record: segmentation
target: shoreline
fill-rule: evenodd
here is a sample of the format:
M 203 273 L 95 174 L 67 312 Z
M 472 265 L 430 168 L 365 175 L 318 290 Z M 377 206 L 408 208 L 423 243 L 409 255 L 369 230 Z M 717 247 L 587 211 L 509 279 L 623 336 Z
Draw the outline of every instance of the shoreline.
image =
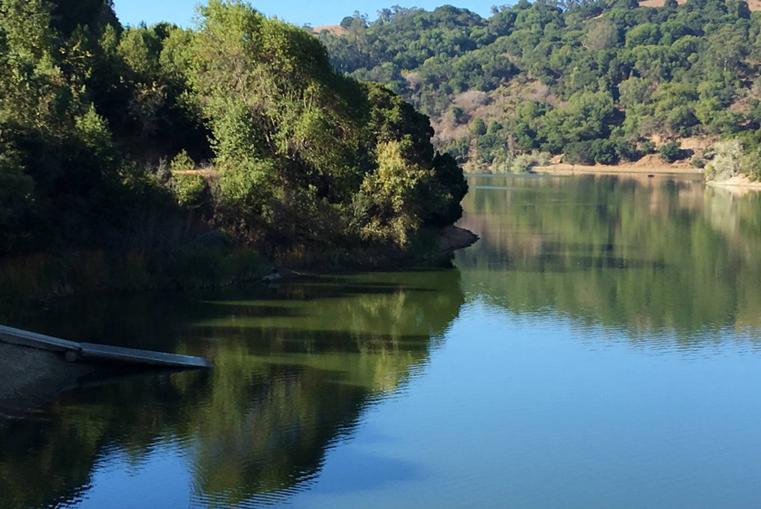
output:
M 469 247 L 480 239 L 475 233 L 453 225 L 421 234 L 417 243 L 408 250 L 374 248 L 369 250 L 337 247 L 334 253 L 297 263 L 265 257 L 245 246 L 191 246 L 174 254 L 173 259 L 158 258 L 159 254 L 111 253 L 104 250 L 28 254 L 24 256 L 0 258 L 0 317 L 5 309 L 32 303 L 42 303 L 52 299 L 91 294 L 118 294 L 157 291 L 191 292 L 201 290 L 265 284 L 270 284 L 280 280 L 350 272 L 372 272 L 422 267 L 438 267 L 450 263 L 454 252 Z
M 649 166 L 634 164 L 610 165 L 576 165 L 563 163 L 534 167 L 530 173 L 553 175 L 635 175 L 660 176 L 703 177 L 704 173 L 701 169 L 683 166 L 671 166 L 667 165 L 659 166 Z
M 526 173 L 487 173 L 475 172 L 466 174 L 466 178 L 477 177 L 496 177 L 514 175 L 559 176 L 579 176 L 586 175 L 659 178 L 676 178 L 702 181 L 708 187 L 736 192 L 761 192 L 761 181 L 753 181 L 744 175 L 739 175 L 723 181 L 706 181 L 704 171 L 700 169 L 678 165 L 648 166 L 635 163 L 620 165 L 575 165 L 562 163 L 534 167 Z
M 751 181 L 746 175 L 738 175 L 727 180 L 719 181 L 708 181 L 707 185 L 714 188 L 723 189 L 735 192 L 756 191 L 761 191 L 761 181 Z

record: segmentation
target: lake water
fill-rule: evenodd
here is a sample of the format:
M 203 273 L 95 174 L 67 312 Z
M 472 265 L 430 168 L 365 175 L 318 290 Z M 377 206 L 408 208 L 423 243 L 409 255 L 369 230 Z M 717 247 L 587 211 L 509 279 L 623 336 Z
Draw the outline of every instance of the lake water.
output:
M 761 195 L 730 193 L 685 180 L 599 177 L 473 177 L 462 224 L 483 236 L 479 244 L 455 256 L 454 269 L 331 276 L 255 291 L 188 296 L 157 295 L 69 300 L 15 320 L 15 324 L 72 338 L 209 356 L 216 366 L 211 372 L 136 376 L 73 390 L 24 419 L 0 421 L 0 507 L 168 508 L 173 507 L 421 508 L 502 507 L 529 508 L 751 508 L 761 504 Z

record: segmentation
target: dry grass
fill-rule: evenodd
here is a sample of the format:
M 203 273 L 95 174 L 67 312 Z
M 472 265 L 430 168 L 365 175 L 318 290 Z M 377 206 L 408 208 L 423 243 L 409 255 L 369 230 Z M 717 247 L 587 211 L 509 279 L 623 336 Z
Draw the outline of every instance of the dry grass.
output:
M 562 107 L 564 103 L 557 97 L 552 94 L 547 86 L 538 81 L 519 77 L 501 86 L 497 89 L 487 94 L 479 91 L 469 91 L 459 94 L 453 98 L 453 104 L 461 108 L 470 119 L 481 118 L 488 124 L 493 121 L 502 122 L 511 117 L 519 106 L 529 101 L 545 102 L 556 107 Z M 444 144 L 467 136 L 469 132 L 467 124 L 457 124 L 449 113 L 430 119 L 436 132 L 434 141 L 437 145 Z
M 336 36 L 342 36 L 348 33 L 348 30 L 340 25 L 324 25 L 322 26 L 313 27 L 312 29 L 315 34 L 319 34 L 326 31 Z
M 680 139 L 680 148 L 684 150 L 690 150 L 697 154 L 701 154 L 720 139 L 716 136 L 694 136 Z
M 190 170 L 176 170 L 171 173 L 178 175 L 198 175 L 208 180 L 216 179 L 219 175 L 219 172 L 213 167 L 210 166 L 208 167 Z
M 456 95 L 453 100 L 453 103 L 464 110 L 466 113 L 470 114 L 476 111 L 479 107 L 487 105 L 491 102 L 491 100 L 486 92 L 475 90 L 469 90 Z

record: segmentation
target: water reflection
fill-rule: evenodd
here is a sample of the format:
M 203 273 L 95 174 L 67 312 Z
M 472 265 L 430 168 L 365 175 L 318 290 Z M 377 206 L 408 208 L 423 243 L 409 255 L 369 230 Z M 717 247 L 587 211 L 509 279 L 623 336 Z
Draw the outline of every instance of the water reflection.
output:
M 481 243 L 457 255 L 458 270 L 322 277 L 277 288 L 185 296 L 157 295 L 69 300 L 11 316 L 10 324 L 76 339 L 207 356 L 216 363 L 212 372 L 141 376 L 70 391 L 27 419 L 0 421 L 0 508 L 52 506 L 121 507 L 243 506 L 284 503 L 320 507 L 359 507 L 369 492 L 378 506 L 568 506 L 591 507 L 691 506 L 738 488 L 735 507 L 754 499 L 757 484 L 742 480 L 757 474 L 758 415 L 754 388 L 761 323 L 761 197 L 708 189 L 698 182 L 663 178 L 473 178 L 463 224 L 482 235 Z M 684 352 L 714 352 L 722 355 L 684 356 Z
M 398 391 L 429 355 L 464 302 L 457 271 L 324 278 L 271 291 L 264 290 L 257 297 L 222 295 L 173 300 L 163 295 L 122 300 L 95 299 L 66 302 L 39 317 L 25 316 L 16 323 L 81 339 L 109 338 L 113 343 L 138 338 L 137 345 L 210 356 L 216 367 L 209 373 L 185 373 L 137 378 L 66 394 L 52 408 L 32 419 L 4 421 L 0 426 L 0 507 L 37 507 L 80 502 L 87 494 L 98 466 L 125 455 L 134 466 L 147 463 L 154 449 L 182 451 L 192 475 L 192 484 L 176 494 L 191 497 L 178 503 L 224 506 L 242 504 L 270 494 L 284 494 L 314 477 L 330 444 L 348 435 L 364 408 L 378 396 Z
M 482 235 L 482 242 L 457 256 L 457 264 L 464 272 L 464 288 L 490 302 L 520 313 L 559 312 L 581 322 L 623 328 L 633 335 L 656 331 L 674 331 L 683 338 L 698 339 L 697 332 L 761 327 L 761 221 L 761 195 L 751 194 L 739 196 L 721 189 L 706 188 L 701 182 L 660 178 L 587 176 L 583 177 L 526 177 L 474 179 L 465 206 L 464 225 Z

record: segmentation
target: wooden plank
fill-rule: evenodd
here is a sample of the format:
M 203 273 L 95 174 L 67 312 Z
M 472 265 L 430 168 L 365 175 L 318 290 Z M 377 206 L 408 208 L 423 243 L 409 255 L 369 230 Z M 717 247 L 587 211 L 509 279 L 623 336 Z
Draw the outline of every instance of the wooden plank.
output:
M 204 358 L 191 356 L 95 344 L 75 342 L 9 327 L 0 325 L 0 341 L 18 346 L 66 354 L 67 360 L 94 363 L 105 363 L 121 365 L 182 369 L 210 368 L 211 364 Z

